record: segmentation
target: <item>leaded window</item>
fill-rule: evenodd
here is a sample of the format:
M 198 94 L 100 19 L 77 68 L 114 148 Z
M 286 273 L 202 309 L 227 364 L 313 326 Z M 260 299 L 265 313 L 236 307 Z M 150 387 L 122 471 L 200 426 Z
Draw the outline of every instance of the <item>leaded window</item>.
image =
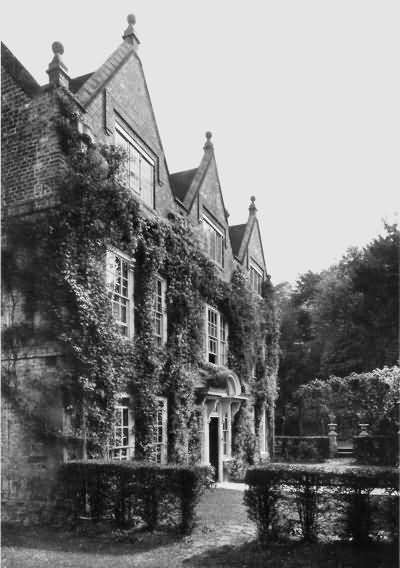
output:
M 154 178 L 155 164 L 154 160 L 126 131 L 119 123 L 116 123 L 115 130 L 115 143 L 124 149 L 126 156 L 126 161 L 121 173 L 121 181 L 126 184 L 128 188 L 140 195 L 144 202 L 151 207 L 154 207 Z
M 207 252 L 210 258 L 214 261 L 221 266 L 223 266 L 224 260 L 224 235 L 222 230 L 206 216 L 203 216 L 203 225 L 205 232 L 206 236 L 206 240 Z

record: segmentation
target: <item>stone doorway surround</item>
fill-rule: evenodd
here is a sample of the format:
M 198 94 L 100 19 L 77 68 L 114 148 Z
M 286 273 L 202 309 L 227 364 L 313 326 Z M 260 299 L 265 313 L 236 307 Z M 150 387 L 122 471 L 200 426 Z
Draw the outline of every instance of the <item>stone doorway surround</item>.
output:
M 249 400 L 247 396 L 242 394 L 242 390 L 239 379 L 233 372 L 226 372 L 221 373 L 218 382 L 218 387 L 212 386 L 207 386 L 207 388 L 202 387 L 202 405 L 201 450 L 201 463 L 210 465 L 210 423 L 211 419 L 218 419 L 218 466 L 215 478 L 217 482 L 222 482 L 224 477 L 224 462 L 229 461 L 232 457 L 232 425 L 236 414 L 239 410 L 241 405 L 244 401 Z M 227 418 L 225 424 L 228 428 L 224 429 L 224 419 Z

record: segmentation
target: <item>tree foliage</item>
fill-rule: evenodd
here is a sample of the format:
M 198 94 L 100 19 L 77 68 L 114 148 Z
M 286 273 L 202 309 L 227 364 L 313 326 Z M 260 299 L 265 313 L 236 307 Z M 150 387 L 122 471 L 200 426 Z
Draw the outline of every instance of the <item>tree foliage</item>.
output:
M 399 308 L 398 285 L 399 263 L 399 232 L 397 226 L 384 224 L 384 233 L 373 240 L 363 249 L 349 249 L 340 262 L 319 273 L 308 272 L 300 277 L 293 290 L 282 284 L 277 291 L 281 314 L 281 331 L 279 381 L 280 386 L 279 413 L 283 415 L 285 406 L 292 401 L 292 395 L 299 386 L 316 378 L 325 380 L 332 375 L 342 377 L 398 364 L 398 320 Z

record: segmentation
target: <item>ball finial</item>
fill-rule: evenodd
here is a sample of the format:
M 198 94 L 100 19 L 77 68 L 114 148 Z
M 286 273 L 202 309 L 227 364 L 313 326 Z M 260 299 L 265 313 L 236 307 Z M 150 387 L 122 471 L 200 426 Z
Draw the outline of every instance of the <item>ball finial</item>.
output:
M 210 140 L 212 137 L 212 133 L 209 131 L 207 131 L 205 135 L 207 140 Z
M 256 199 L 255 196 L 251 196 L 251 198 L 250 198 L 252 203 L 254 203 Z
M 136 23 L 136 18 L 134 14 L 130 14 L 127 16 L 127 20 L 128 24 L 132 25 L 133 27 Z
M 61 42 L 55 41 L 52 45 L 52 50 L 55 55 L 57 54 L 62 55 L 64 52 L 64 48 Z

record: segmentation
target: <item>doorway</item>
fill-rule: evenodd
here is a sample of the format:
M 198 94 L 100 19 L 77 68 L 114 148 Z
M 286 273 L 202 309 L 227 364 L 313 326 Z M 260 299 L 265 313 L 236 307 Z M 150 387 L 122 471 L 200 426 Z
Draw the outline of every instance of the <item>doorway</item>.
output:
M 219 464 L 219 417 L 211 417 L 209 425 L 209 460 L 212 467 L 213 465 L 215 473 L 214 478 L 216 482 L 218 480 Z

